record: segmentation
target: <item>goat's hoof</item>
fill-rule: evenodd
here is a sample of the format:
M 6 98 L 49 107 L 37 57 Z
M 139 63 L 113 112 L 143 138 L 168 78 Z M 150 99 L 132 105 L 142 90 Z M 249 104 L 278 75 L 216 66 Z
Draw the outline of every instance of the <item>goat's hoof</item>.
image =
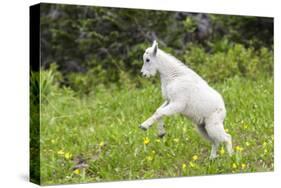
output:
M 139 128 L 145 131 L 147 130 L 147 128 L 142 126 L 143 125 L 139 125 Z
M 162 133 L 158 134 L 158 136 L 159 138 L 163 138 L 166 134 L 167 133 Z
M 216 156 L 210 156 L 209 159 L 210 160 L 212 161 L 216 159 L 218 157 Z

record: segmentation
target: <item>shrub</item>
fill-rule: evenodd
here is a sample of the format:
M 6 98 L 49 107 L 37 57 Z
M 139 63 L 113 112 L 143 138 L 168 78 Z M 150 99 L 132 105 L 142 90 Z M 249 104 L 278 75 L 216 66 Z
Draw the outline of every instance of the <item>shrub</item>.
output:
M 61 73 L 57 70 L 57 66 L 56 64 L 52 64 L 48 70 L 40 70 L 40 72 L 36 72 L 32 71 L 30 75 L 30 92 L 31 102 L 36 102 L 38 101 L 33 101 L 39 98 L 40 96 L 41 101 L 44 102 L 46 97 L 53 94 L 57 89 L 62 79 L 62 77 Z
M 272 76 L 273 70 L 273 52 L 268 50 L 267 48 L 262 48 L 256 51 L 252 48 L 246 48 L 240 44 L 234 44 L 233 47 L 225 48 L 226 47 L 215 49 L 219 51 L 215 53 L 207 53 L 202 49 L 198 47 L 192 47 L 186 52 L 184 56 L 184 60 L 188 65 L 190 67 L 196 71 L 201 75 L 208 80 L 212 82 L 222 81 L 230 77 L 239 76 L 246 77 L 250 79 L 255 79 L 259 76 Z M 225 50 L 225 52 L 221 52 Z

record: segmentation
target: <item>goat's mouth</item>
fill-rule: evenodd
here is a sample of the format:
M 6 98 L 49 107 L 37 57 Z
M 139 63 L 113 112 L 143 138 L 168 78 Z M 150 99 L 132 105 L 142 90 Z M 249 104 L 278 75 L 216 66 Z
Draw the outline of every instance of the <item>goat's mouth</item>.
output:
M 143 74 L 144 77 L 148 78 L 152 75 L 145 73 L 147 74 Z
M 148 78 L 152 75 L 148 73 L 149 72 L 143 71 L 141 72 L 144 77 Z

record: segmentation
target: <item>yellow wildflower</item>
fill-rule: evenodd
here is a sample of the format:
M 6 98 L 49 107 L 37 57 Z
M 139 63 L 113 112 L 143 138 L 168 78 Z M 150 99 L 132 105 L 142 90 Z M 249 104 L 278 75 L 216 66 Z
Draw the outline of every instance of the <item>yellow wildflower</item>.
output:
M 243 129 L 245 129 L 249 128 L 248 127 L 247 123 L 246 125 L 245 123 L 243 127 L 245 128 Z
M 64 155 L 64 151 L 63 150 L 59 150 L 57 153 L 57 154 L 62 155 Z
M 53 138 L 51 141 L 52 145 L 53 144 L 56 142 Z
M 80 173 L 80 169 L 77 169 L 73 171 L 73 173 L 79 175 Z
M 152 156 L 148 156 L 145 158 L 149 161 L 152 161 L 153 159 L 153 157 Z
M 246 164 L 242 163 L 241 166 L 242 169 L 245 169 L 246 168 Z
M 149 144 L 150 141 L 148 137 L 145 137 L 143 142 L 145 145 Z
M 243 151 L 243 148 L 239 146 L 237 146 L 235 147 L 236 151 L 241 152 Z
M 100 147 L 103 147 L 105 145 L 103 141 L 102 140 L 99 144 Z
M 263 147 L 266 147 L 267 143 L 265 142 L 263 142 Z
M 250 143 L 249 142 L 245 142 L 246 146 L 250 146 Z
M 196 161 L 198 158 L 197 154 L 196 156 L 195 154 L 192 158 L 193 161 Z
M 185 163 L 183 163 L 182 166 L 183 171 L 185 168 L 186 170 L 186 166 L 187 167 Z
M 67 159 L 69 159 L 73 156 L 72 155 L 70 152 L 66 152 L 68 153 L 65 153 L 64 157 Z
M 195 164 L 194 163 L 190 161 L 189 164 L 190 167 L 193 168 L 195 167 Z
M 220 152 L 221 155 L 224 155 L 225 152 L 224 147 L 221 147 Z
M 236 163 L 233 163 L 232 166 L 233 169 L 236 169 L 237 167 Z

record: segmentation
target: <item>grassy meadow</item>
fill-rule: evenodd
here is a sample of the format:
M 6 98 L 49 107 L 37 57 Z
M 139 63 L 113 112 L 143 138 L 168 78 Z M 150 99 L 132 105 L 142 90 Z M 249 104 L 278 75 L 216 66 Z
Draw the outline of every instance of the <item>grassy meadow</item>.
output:
M 137 9 L 133 9 L 41 3 L 34 11 L 38 17 L 34 18 L 38 23 L 30 27 L 31 31 L 31 52 L 30 73 L 30 178 L 32 182 L 45 185 L 141 179 L 185 176 L 272 171 L 274 167 L 274 94 L 273 74 L 274 70 L 273 18 L 267 17 L 244 16 Z M 225 101 L 227 116 L 224 123 L 226 131 L 231 134 L 233 139 L 234 155 L 229 157 L 224 146 L 219 147 L 218 157 L 214 160 L 209 159 L 212 144 L 200 137 L 191 121 L 184 117 L 177 115 L 164 118 L 167 135 L 161 139 L 157 137 L 157 126 L 153 125 L 148 131 L 140 130 L 139 125 L 154 113 L 163 102 L 160 85 L 159 76 L 149 79 L 140 76 L 140 71 L 143 64 L 143 54 L 156 38 L 160 49 L 174 56 L 196 72 L 222 95 Z
M 139 124 L 149 117 L 163 101 L 161 94 L 160 84 L 145 80 L 141 87 L 135 87 L 125 82 L 122 87 L 100 85 L 88 95 L 80 96 L 74 91 L 67 87 L 59 87 L 55 84 L 43 83 L 41 93 L 41 102 L 40 153 L 41 184 L 58 184 L 140 179 L 185 176 L 191 176 L 217 174 L 272 171 L 274 167 L 273 160 L 274 155 L 273 148 L 273 128 L 274 124 L 273 109 L 273 79 L 268 77 L 260 77 L 256 80 L 252 80 L 241 77 L 231 77 L 220 83 L 210 84 L 221 93 L 226 101 L 227 117 L 225 121 L 225 129 L 233 136 L 233 145 L 235 152 L 232 158 L 228 156 L 225 148 L 221 146 L 219 150 L 219 157 L 214 160 L 209 160 L 209 156 L 211 147 L 209 143 L 198 135 L 194 126 L 189 120 L 184 117 L 177 115 L 165 118 L 167 135 L 161 139 L 157 137 L 156 124 L 146 132 L 138 128 Z M 45 76 L 51 76 L 51 72 L 43 71 L 40 79 L 44 81 Z M 53 79 L 45 79 L 48 82 Z

